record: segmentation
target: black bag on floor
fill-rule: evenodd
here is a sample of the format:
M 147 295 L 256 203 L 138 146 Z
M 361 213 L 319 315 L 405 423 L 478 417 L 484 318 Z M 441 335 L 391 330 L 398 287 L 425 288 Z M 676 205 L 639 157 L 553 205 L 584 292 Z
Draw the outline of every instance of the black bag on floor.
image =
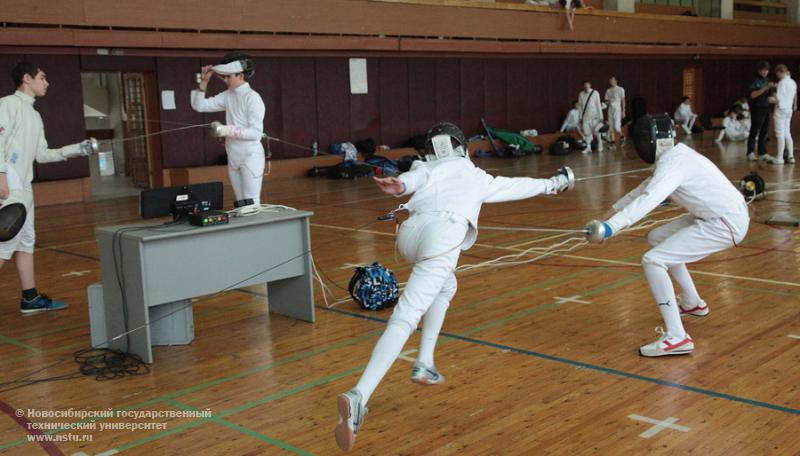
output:
M 549 152 L 550 155 L 561 156 L 569 154 L 571 151 L 569 144 L 565 141 L 562 141 L 560 137 L 559 140 L 550 145 Z

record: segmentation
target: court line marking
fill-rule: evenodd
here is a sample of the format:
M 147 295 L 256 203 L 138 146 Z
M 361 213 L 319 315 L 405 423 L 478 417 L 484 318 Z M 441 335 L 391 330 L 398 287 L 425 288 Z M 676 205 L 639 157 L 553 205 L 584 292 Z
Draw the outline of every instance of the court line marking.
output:
M 634 414 L 630 414 L 628 418 L 654 425 L 654 426 L 638 435 L 646 440 L 654 436 L 663 430 L 670 429 L 680 431 L 685 433 L 691 430 L 689 427 L 674 424 L 678 421 L 678 418 L 670 417 L 662 421 Z
M 592 302 L 590 301 L 581 300 L 582 295 L 575 295 L 567 298 L 562 297 L 558 297 L 558 296 L 554 298 L 558 304 L 572 303 L 585 304 L 592 304 Z
M 800 409 L 792 408 L 702 388 L 624 371 L 566 358 L 502 344 L 486 341 L 454 333 L 440 332 L 441 336 L 453 339 L 524 355 L 603 373 L 646 382 L 690 392 L 715 398 L 723 399 L 752 406 L 796 415 L 800 415 Z M 333 308 L 322 308 L 321 310 L 340 314 L 347 316 L 364 319 L 386 324 L 387 320 L 371 316 L 352 313 L 344 310 Z
M 791 338 L 800 340 L 800 335 L 790 334 L 789 333 L 788 337 Z
M 28 442 L 37 443 L 49 456 L 65 456 L 55 443 L 47 440 L 36 440 L 34 439 L 28 440 L 28 438 L 44 436 L 46 433 L 34 427 L 32 422 L 24 413 L 20 413 L 21 409 L 16 409 L 0 399 L 0 411 L 4 413 L 13 421 L 23 428 L 29 437 L 21 440 Z

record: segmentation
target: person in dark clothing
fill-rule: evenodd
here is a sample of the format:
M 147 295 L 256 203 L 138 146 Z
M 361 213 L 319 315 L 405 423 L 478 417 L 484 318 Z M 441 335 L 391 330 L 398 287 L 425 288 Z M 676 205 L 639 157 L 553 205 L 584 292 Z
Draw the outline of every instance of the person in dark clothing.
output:
M 748 88 L 750 96 L 751 124 L 748 139 L 747 157 L 751 161 L 756 161 L 760 158 L 766 161 L 771 158 L 767 153 L 766 143 L 769 128 L 770 108 L 769 97 L 770 91 L 774 89 L 775 84 L 768 79 L 770 68 L 769 62 L 762 61 L 757 64 L 757 76 L 751 83 Z M 755 147 L 756 139 L 758 139 L 758 157 L 755 153 Z

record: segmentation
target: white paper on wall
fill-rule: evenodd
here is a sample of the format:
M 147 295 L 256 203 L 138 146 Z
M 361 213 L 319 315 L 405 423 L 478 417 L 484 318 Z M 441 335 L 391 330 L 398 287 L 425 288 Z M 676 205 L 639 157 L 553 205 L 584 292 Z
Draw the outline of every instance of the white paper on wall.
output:
M 349 61 L 350 85 L 351 94 L 368 94 L 367 62 L 365 58 L 351 58 Z
M 162 110 L 176 110 L 175 96 L 173 90 L 162 90 L 161 93 Z

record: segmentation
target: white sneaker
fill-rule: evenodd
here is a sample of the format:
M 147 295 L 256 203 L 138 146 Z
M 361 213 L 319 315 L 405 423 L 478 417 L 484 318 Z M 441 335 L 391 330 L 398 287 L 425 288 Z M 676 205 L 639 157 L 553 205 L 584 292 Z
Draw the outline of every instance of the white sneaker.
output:
M 785 163 L 789 164 L 793 164 L 795 163 L 795 159 L 794 156 L 789 156 L 785 158 Z
M 421 385 L 434 385 L 443 383 L 445 381 L 445 377 L 439 373 L 435 366 L 427 367 L 429 366 L 417 361 L 412 369 L 412 377 L 411 379 L 413 383 Z
M 688 315 L 698 317 L 704 317 L 708 315 L 710 311 L 706 302 L 702 300 L 698 303 L 694 305 L 684 306 L 678 298 L 678 304 L 681 316 Z
M 684 124 L 681 125 L 681 126 L 684 131 L 687 135 L 691 135 L 692 133 L 692 131 Z
M 355 441 L 358 430 L 368 412 L 368 408 L 362 405 L 362 395 L 356 388 L 346 393 L 338 395 L 337 402 L 339 417 L 339 422 L 336 427 L 335 432 L 335 436 L 338 446 L 344 451 L 351 451 L 354 446 Z
M 592 148 L 588 147 L 581 151 L 582 154 L 587 155 L 591 153 L 591 149 Z
M 639 347 L 640 355 L 647 357 L 657 357 L 671 355 L 680 355 L 692 353 L 694 347 L 693 341 L 687 333 L 683 339 L 677 338 L 666 332 L 660 327 L 656 327 L 656 332 L 660 334 L 659 338 L 655 342 Z
M 751 152 L 749 154 L 748 152 L 747 159 L 750 161 L 758 161 L 758 158 L 755 153 Z
M 775 158 L 768 154 L 764 154 L 759 157 L 762 162 L 770 164 L 774 164 L 775 160 Z

